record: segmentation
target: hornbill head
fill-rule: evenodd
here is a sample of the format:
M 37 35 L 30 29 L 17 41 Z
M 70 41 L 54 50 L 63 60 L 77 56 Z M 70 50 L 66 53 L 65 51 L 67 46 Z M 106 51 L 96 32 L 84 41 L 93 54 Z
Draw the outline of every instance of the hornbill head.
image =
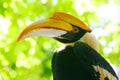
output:
M 90 28 L 84 23 L 80 20 L 73 16 L 72 15 L 61 12 L 57 12 L 55 13 L 54 14 L 54 15 L 48 19 L 40 20 L 35 22 L 31 24 L 22 31 L 17 40 L 18 41 L 19 41 L 25 38 L 32 36 L 46 36 L 51 37 L 58 40 L 59 41 L 63 43 L 70 43 L 74 42 L 78 40 L 87 32 L 91 32 Z

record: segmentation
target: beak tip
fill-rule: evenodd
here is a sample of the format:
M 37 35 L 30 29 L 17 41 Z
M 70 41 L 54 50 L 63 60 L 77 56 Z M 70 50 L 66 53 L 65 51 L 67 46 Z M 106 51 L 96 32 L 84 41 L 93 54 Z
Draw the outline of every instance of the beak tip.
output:
M 18 42 L 22 40 L 22 36 L 20 35 L 19 35 L 16 41 Z
M 19 36 L 16 41 L 19 42 L 20 40 Z

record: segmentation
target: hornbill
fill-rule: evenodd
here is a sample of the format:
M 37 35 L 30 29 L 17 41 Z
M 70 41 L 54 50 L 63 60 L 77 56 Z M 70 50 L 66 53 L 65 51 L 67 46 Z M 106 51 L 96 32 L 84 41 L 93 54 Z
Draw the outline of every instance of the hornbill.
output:
M 52 65 L 53 79 L 56 80 L 118 80 L 118 78 L 112 67 L 110 65 L 98 52 L 98 43 L 96 38 L 91 33 L 90 34 L 91 30 L 84 22 L 73 16 L 72 15 L 61 12 L 57 12 L 53 14 L 53 16 L 47 19 L 40 20 L 35 22 L 31 24 L 22 31 L 17 40 L 18 41 L 19 41 L 28 37 L 33 36 L 46 36 L 51 37 L 65 44 L 65 45 L 58 49 L 53 56 L 52 61 Z

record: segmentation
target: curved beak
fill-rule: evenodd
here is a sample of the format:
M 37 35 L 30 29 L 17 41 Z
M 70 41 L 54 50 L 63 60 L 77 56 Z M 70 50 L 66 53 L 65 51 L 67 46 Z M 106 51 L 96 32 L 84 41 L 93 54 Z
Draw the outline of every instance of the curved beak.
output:
M 17 40 L 18 41 L 19 41 L 25 38 L 33 36 L 41 36 L 56 37 L 62 35 L 66 33 L 67 33 L 67 32 L 72 30 L 72 25 L 70 25 L 70 24 L 60 20 L 52 19 L 47 19 L 43 20 L 40 20 L 33 23 L 24 29 L 19 36 Z
M 73 30 L 73 25 L 75 25 L 82 28 L 83 29 L 89 32 L 91 31 L 89 27 L 84 23 L 80 20 L 76 18 L 75 17 L 65 13 L 61 12 L 56 12 L 51 18 L 43 20 L 40 20 L 33 23 L 24 29 L 20 34 L 17 40 L 18 41 L 19 41 L 25 38 L 33 36 L 43 36 L 54 37 L 58 37 L 67 33 L 68 32 Z

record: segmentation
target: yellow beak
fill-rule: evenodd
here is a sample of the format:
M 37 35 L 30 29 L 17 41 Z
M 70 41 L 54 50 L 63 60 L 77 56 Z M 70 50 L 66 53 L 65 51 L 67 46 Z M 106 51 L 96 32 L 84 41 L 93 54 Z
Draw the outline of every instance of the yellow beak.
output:
M 33 23 L 24 29 L 19 36 L 17 40 L 17 41 L 21 41 L 19 40 L 32 36 L 43 36 L 56 37 L 64 34 L 68 32 L 73 30 L 73 26 L 71 25 L 75 25 L 82 28 L 83 29 L 89 32 L 91 31 L 89 27 L 86 25 L 80 20 L 76 18 L 75 17 L 65 13 L 60 12 L 56 12 L 51 18 L 43 20 L 40 20 Z

